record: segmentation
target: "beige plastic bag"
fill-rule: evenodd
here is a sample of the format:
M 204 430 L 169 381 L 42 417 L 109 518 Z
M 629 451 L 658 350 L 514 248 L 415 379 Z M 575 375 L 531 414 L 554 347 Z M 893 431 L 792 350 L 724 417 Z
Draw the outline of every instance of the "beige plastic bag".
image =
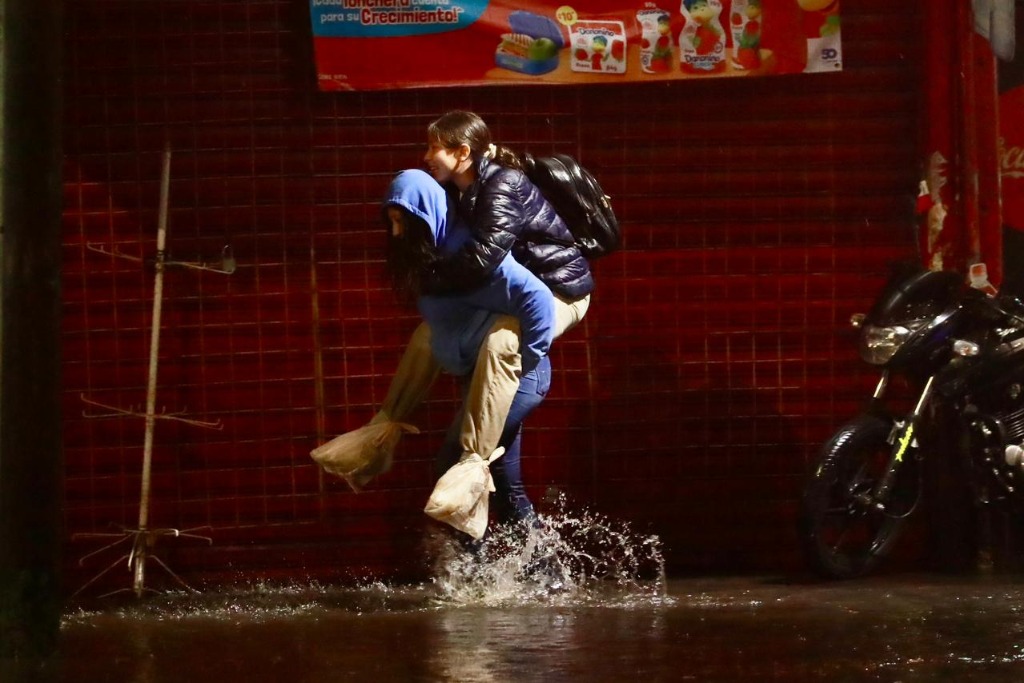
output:
M 329 473 L 344 478 L 351 488 L 357 492 L 361 490 L 377 475 L 387 472 L 391 467 L 394 451 L 403 433 L 420 433 L 415 426 L 398 422 L 384 421 L 368 424 L 360 428 L 343 434 L 323 444 L 310 452 L 310 457 Z
M 495 491 L 493 479 L 488 466 L 502 455 L 505 449 L 500 446 L 487 460 L 475 453 L 465 455 L 439 479 L 424 509 L 425 513 L 433 518 L 446 523 L 476 539 L 482 538 L 487 528 L 489 505 L 489 493 Z

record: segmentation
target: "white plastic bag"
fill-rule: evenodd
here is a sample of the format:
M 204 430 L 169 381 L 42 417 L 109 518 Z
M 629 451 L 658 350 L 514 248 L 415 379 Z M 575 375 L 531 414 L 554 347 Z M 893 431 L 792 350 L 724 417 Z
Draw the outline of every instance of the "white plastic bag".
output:
M 493 479 L 488 466 L 502 455 L 505 449 L 500 446 L 487 460 L 475 453 L 465 455 L 439 479 L 424 509 L 425 513 L 433 518 L 446 523 L 476 539 L 482 538 L 487 528 L 489 504 L 489 493 L 495 491 Z
M 351 488 L 357 492 L 376 476 L 389 470 L 392 463 L 394 450 L 403 434 L 420 432 L 415 426 L 403 423 L 388 421 L 367 424 L 360 428 L 343 434 L 323 444 L 310 452 L 310 457 L 329 473 L 344 478 Z

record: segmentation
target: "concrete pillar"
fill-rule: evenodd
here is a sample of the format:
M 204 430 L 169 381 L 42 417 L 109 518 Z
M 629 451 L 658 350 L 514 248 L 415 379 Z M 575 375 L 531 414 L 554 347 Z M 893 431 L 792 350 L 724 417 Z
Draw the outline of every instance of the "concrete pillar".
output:
M 61 606 L 59 589 L 61 530 L 62 467 L 59 390 L 61 167 L 60 126 L 61 78 L 61 0 L 0 0 L 0 188 L 0 657 L 18 659 L 48 654 L 57 642 Z

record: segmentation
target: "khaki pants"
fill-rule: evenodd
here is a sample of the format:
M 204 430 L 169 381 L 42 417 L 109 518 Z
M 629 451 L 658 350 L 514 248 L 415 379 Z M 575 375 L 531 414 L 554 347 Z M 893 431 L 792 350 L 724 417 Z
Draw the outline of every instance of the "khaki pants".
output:
M 492 327 L 480 349 L 465 401 L 460 434 L 460 444 L 464 452 L 479 454 L 486 458 L 496 449 L 521 376 L 520 329 L 518 319 L 501 315 Z M 385 420 L 404 421 L 425 399 L 441 369 L 430 351 L 430 327 L 424 321 L 415 330 L 407 346 L 380 411 L 371 422 Z M 555 296 L 555 338 L 580 322 L 589 308 L 590 294 L 572 302 Z

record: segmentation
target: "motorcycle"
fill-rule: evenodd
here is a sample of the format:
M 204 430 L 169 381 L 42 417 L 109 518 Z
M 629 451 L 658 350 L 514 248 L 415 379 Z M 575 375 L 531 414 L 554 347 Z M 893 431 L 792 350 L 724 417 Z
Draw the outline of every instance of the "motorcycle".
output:
M 880 378 L 864 412 L 840 428 L 820 450 L 815 468 L 804 488 L 799 509 L 799 537 L 805 559 L 815 572 L 827 578 L 844 579 L 862 576 L 874 570 L 889 555 L 926 493 L 925 461 L 948 453 L 969 487 L 971 499 L 979 506 L 1024 504 L 1024 304 L 1009 296 L 992 296 L 967 286 L 958 273 L 901 269 L 893 274 L 867 315 L 854 315 L 850 322 L 859 330 L 859 350 L 863 361 L 881 368 Z M 905 391 L 889 391 L 895 383 Z

